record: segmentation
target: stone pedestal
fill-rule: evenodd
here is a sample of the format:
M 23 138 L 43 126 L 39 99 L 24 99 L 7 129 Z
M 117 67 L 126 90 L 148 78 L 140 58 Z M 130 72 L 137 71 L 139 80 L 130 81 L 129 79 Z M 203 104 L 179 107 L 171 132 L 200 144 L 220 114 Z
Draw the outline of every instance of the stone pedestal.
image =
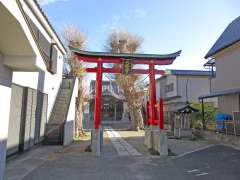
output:
M 148 128 L 145 128 L 145 133 L 144 144 L 146 145 L 148 149 L 151 149 L 152 147 L 152 138 L 151 140 L 152 136 L 152 132 L 150 127 L 146 127 Z
M 101 155 L 103 140 L 103 131 L 100 127 L 99 129 L 93 129 L 91 132 L 91 148 L 92 154 L 96 156 L 100 156 Z
M 145 131 L 145 138 L 144 143 L 147 147 L 148 149 L 152 149 L 156 151 L 162 156 L 167 156 L 168 154 L 168 141 L 167 134 L 165 130 L 161 130 L 156 126 L 157 127 L 153 126 L 152 127 L 148 127 Z
M 165 130 L 160 130 L 156 131 L 156 129 L 153 133 L 153 137 L 154 143 L 153 142 L 154 150 L 155 150 L 162 156 L 168 156 L 168 139 L 167 134 Z
M 174 136 L 180 138 L 192 138 L 192 129 L 188 128 L 174 128 Z

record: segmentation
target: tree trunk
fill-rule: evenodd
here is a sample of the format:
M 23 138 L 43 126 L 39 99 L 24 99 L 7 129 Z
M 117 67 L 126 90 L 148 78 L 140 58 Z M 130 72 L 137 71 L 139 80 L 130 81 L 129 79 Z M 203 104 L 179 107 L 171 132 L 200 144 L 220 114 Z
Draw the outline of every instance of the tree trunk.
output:
M 137 131 L 138 129 L 138 124 L 136 120 L 136 116 L 135 109 L 133 108 L 129 108 L 129 111 L 131 119 L 131 130 Z
M 82 103 L 80 103 L 77 108 L 77 126 L 78 136 L 82 136 L 84 134 L 83 127 L 83 110 Z
M 78 95 L 76 105 L 76 130 L 77 136 L 80 136 L 84 135 L 83 126 L 83 106 L 84 102 L 83 97 L 83 80 L 80 76 L 78 79 L 79 82 L 78 87 Z
M 138 117 L 138 119 L 137 117 L 139 129 L 143 130 L 144 128 L 144 119 L 143 118 L 141 109 L 137 108 L 138 114 L 137 112 Z
M 141 111 L 137 105 L 136 106 L 135 101 L 137 100 L 133 99 L 134 95 L 135 94 L 130 91 L 129 92 L 128 86 L 123 86 L 123 89 L 124 95 L 126 99 L 130 114 L 131 118 L 131 127 L 132 125 L 131 129 L 135 131 L 136 131 L 140 129 L 144 129 L 144 125 L 143 120 L 141 113 Z
M 141 114 L 141 110 L 137 107 L 134 107 L 134 105 L 130 103 L 129 103 L 130 105 L 129 110 L 131 118 L 131 125 L 132 125 L 131 129 L 135 131 L 139 130 L 140 129 L 144 129 L 144 123 L 143 118 Z

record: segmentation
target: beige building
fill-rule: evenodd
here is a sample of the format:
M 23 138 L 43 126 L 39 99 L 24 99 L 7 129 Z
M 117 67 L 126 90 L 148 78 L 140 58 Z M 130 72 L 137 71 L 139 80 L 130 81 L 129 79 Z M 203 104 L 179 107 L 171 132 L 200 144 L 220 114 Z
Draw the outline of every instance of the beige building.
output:
M 210 60 L 204 65 L 212 68 L 216 68 L 216 76 L 213 80 L 212 85 L 212 93 L 202 95 L 200 98 L 206 100 L 213 97 L 218 97 L 218 106 L 220 112 L 225 113 L 232 114 L 232 111 L 240 111 L 240 98 L 239 93 L 240 95 L 240 56 L 240 17 L 231 22 L 212 47 L 209 51 L 205 57 Z

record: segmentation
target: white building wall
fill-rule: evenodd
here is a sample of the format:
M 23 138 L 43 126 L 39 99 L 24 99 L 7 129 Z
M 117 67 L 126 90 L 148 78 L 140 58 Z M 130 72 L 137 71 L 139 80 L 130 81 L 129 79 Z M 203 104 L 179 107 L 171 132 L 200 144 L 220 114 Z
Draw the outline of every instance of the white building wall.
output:
M 0 112 L 1 116 L 0 120 L 1 124 L 0 129 L 0 180 L 2 180 L 1 177 L 2 179 L 1 175 L 3 175 L 4 170 L 5 166 L 6 154 L 6 147 L 8 132 L 9 116 L 10 106 L 11 92 L 11 88 L 9 87 L 4 86 L 0 85 Z
M 188 101 L 192 103 L 198 103 L 199 101 L 198 97 L 202 95 L 203 94 L 209 94 L 210 92 L 210 80 L 208 76 L 197 76 L 177 75 L 179 76 L 173 75 L 168 75 L 165 77 L 163 77 L 156 81 L 156 94 L 157 100 L 160 96 L 166 99 L 170 98 L 171 99 L 167 100 L 164 101 L 166 110 L 171 111 L 176 109 L 184 105 L 185 105 L 186 101 L 187 101 L 186 94 L 186 84 L 187 86 Z M 165 92 L 165 86 L 172 83 L 174 84 L 174 90 L 170 92 L 166 93 Z M 206 99 L 205 102 L 209 102 L 214 103 L 215 106 L 217 104 L 217 100 L 216 98 L 212 98 L 210 99 Z
M 0 84 L 7 85 L 5 86 L 9 86 L 11 85 L 12 77 L 12 70 L 11 70 L 5 66 L 3 64 L 3 56 L 0 52 Z
M 198 97 L 204 94 L 209 94 L 210 92 L 210 80 L 208 76 L 179 76 L 178 79 L 178 95 L 182 96 L 181 101 L 185 102 L 188 100 L 190 102 L 195 102 L 193 103 L 199 102 L 199 101 Z M 186 94 L 186 87 L 187 89 L 187 94 L 188 98 L 187 100 Z
M 18 84 L 22 86 L 33 88 L 45 93 L 46 94 L 48 94 L 48 107 L 47 118 L 49 119 L 52 110 L 58 91 L 59 88 L 61 84 L 62 78 L 63 57 L 63 55 L 59 52 L 58 52 L 59 56 L 58 57 L 58 61 L 57 74 L 52 74 L 46 71 L 45 73 L 44 71 L 38 72 L 13 72 L 13 76 L 12 81 L 13 83 Z
M 1 114 L 0 119 L 0 180 L 2 180 L 3 177 L 2 176 L 4 172 L 6 156 L 6 146 L 8 133 L 9 115 L 10 109 L 11 89 L 11 82 L 12 74 L 11 70 L 4 66 L 3 63 L 3 58 L 1 54 L 0 55 L 0 116 Z
M 41 55 L 37 45 L 27 24 L 18 6 L 17 1 L 11 0 L 0 0 L 0 5 L 7 9 L 9 12 L 9 16 L 18 22 L 16 24 L 22 29 L 21 34 L 17 34 L 29 43 L 31 52 L 23 52 L 23 49 L 20 47 L 14 47 L 20 49 L 21 54 L 13 54 L 9 53 L 6 55 L 11 55 L 16 59 L 16 63 L 13 62 L 10 63 L 10 58 L 6 58 L 7 56 L 1 54 L 1 48 L 0 51 L 0 180 L 4 179 L 3 178 L 3 172 L 5 167 L 6 151 L 6 144 L 8 133 L 9 115 L 10 111 L 11 95 L 11 83 L 15 83 L 24 86 L 39 90 L 47 94 L 48 94 L 48 119 L 52 109 L 62 78 L 62 73 L 63 57 L 62 53 L 58 52 L 58 63 L 57 74 L 52 74 L 47 72 L 45 63 Z M 23 7 L 32 20 L 35 22 L 39 29 L 45 37 L 51 44 L 53 38 L 55 43 L 59 41 L 51 29 L 51 38 L 46 31 L 40 24 L 34 16 L 29 10 L 25 3 L 24 4 L 25 0 L 20 0 L 23 5 Z M 29 70 L 34 72 L 12 72 L 12 70 L 3 65 L 7 63 L 10 67 L 16 70 L 15 66 L 18 67 L 18 70 L 24 70 L 21 68 L 25 68 L 25 71 Z M 30 56 L 29 59 L 25 59 L 25 61 L 20 61 L 26 54 Z M 62 52 L 65 52 L 61 44 Z M 21 62 L 23 67 L 17 64 Z M 30 0 L 28 2 L 34 3 L 34 1 Z M 22 42 L 17 41 L 20 45 Z M 33 60 L 30 58 L 35 58 Z
M 156 83 L 156 99 L 159 99 L 160 95 L 161 97 L 160 83 L 161 80 L 157 80 Z
M 165 76 L 162 77 L 156 80 L 156 98 L 158 101 L 159 97 L 164 98 L 166 98 L 165 88 L 167 81 L 166 83 L 167 79 Z
M 75 106 L 76 98 L 78 95 L 78 81 L 76 78 L 75 83 L 72 95 L 70 104 L 67 117 L 66 121 L 71 121 L 75 119 Z
M 64 138 L 63 145 L 65 146 L 71 144 L 73 140 L 74 134 L 74 130 L 75 114 L 76 98 L 78 95 L 78 81 L 76 78 L 75 83 L 72 96 L 71 99 L 69 108 L 66 121 L 64 127 Z
M 166 77 L 166 85 L 172 84 L 173 82 L 173 91 L 167 92 L 166 93 L 166 98 L 168 98 L 173 97 L 178 95 L 177 92 L 178 94 L 177 89 L 177 79 L 175 75 L 169 75 L 167 76 Z M 165 91 L 165 86 L 163 90 Z

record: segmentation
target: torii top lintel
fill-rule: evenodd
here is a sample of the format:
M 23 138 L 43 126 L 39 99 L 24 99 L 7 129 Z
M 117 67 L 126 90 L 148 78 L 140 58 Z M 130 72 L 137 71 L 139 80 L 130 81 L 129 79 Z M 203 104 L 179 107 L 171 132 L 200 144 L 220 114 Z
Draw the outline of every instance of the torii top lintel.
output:
M 79 60 L 86 62 L 95 63 L 101 61 L 104 63 L 121 63 L 125 60 L 131 60 L 133 64 L 148 64 L 152 63 L 156 65 L 168 65 L 172 64 L 175 59 L 181 54 L 181 50 L 171 54 L 161 54 L 163 55 L 155 54 L 141 54 L 121 53 L 116 53 L 102 52 L 98 52 L 84 51 L 77 48 L 69 47 L 70 49 L 75 55 Z

